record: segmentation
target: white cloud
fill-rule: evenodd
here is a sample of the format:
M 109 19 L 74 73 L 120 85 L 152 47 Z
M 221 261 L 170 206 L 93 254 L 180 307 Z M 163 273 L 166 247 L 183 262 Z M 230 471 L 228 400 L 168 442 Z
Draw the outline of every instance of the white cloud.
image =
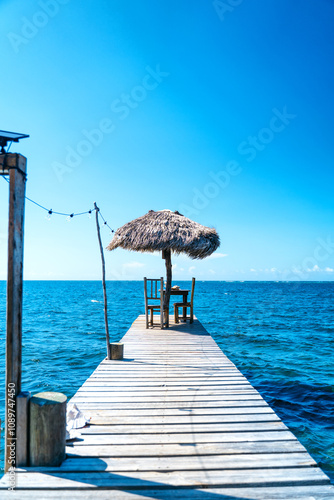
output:
M 215 275 L 216 273 L 214 270 L 210 269 L 209 272 L 210 274 Z
M 216 253 L 211 254 L 208 258 L 207 256 L 208 259 L 213 259 L 222 258 L 228 256 L 228 254 L 225 254 L 216 252 Z
M 295 266 L 293 267 L 292 267 L 291 271 L 293 272 L 291 273 L 297 274 L 301 274 L 302 276 L 303 272 L 300 268 L 299 268 Z
M 257 272 L 255 269 L 251 268 L 250 271 L 251 272 Z
M 317 272 L 321 271 L 321 270 L 318 265 L 315 265 L 313 268 L 309 268 L 305 271 L 310 272 Z
M 173 262 L 172 266 L 173 274 L 176 276 L 178 276 L 184 272 L 184 268 L 179 266 L 178 264 L 174 264 Z
M 325 270 L 325 272 L 329 272 L 330 273 L 334 272 L 334 269 L 330 268 L 331 267 L 326 267 Z
M 196 267 L 194 266 L 190 266 L 188 270 L 189 274 L 190 273 L 196 269 Z
M 133 261 L 132 262 L 124 263 L 123 266 L 124 269 L 134 269 L 141 268 L 145 266 L 145 264 L 139 262 Z

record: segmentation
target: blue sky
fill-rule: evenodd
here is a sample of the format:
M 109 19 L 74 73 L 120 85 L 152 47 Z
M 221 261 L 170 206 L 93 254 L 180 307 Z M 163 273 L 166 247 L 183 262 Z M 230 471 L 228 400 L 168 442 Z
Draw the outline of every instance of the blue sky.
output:
M 0 129 L 28 133 L 31 137 L 11 147 L 11 152 L 19 152 L 28 158 L 27 195 L 48 208 L 71 213 L 88 210 L 96 201 L 111 227 L 116 228 L 152 209 L 178 210 L 198 222 L 216 228 L 221 238 L 221 247 L 212 258 L 197 262 L 183 256 L 173 258 L 174 279 L 259 280 L 333 280 L 334 274 L 333 185 L 334 181 L 332 132 L 334 111 L 333 91 L 334 1 L 286 0 L 159 1 L 25 0 L 0 0 L 0 41 L 2 69 L 0 107 Z M 25 279 L 100 279 L 100 263 L 94 218 L 78 217 L 71 220 L 53 215 L 49 222 L 39 208 L 27 202 L 25 233 Z M 165 265 L 159 255 L 140 254 L 117 250 L 106 254 L 107 279 L 140 279 L 144 276 L 161 276 Z M 6 241 L 8 217 L 8 185 L 0 178 L 0 280 L 6 277 Z M 102 228 L 104 246 L 110 241 L 109 231 Z

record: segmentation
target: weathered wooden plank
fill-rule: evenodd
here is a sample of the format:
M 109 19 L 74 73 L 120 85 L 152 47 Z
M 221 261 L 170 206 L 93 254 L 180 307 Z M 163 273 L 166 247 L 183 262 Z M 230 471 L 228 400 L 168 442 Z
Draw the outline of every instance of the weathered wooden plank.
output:
M 208 335 L 195 335 L 190 337 L 189 333 L 181 333 L 169 334 L 163 333 L 162 335 L 154 334 L 142 334 L 139 330 L 133 335 L 126 334 L 123 338 L 129 347 L 141 349 L 143 345 L 145 346 L 149 345 L 152 340 L 154 346 L 160 345 L 161 349 L 170 349 L 172 344 L 177 345 L 187 345 L 194 347 L 202 346 L 205 348 L 209 348 L 219 350 L 218 346 L 212 338 Z M 220 350 L 221 355 L 224 356 L 226 355 Z M 164 340 L 164 344 L 160 342 Z
M 128 373 L 126 371 L 119 373 L 108 373 L 92 377 L 92 381 L 96 379 L 105 379 L 113 381 L 120 381 L 127 383 L 136 380 L 139 382 L 146 381 L 159 381 L 164 380 L 167 382 L 180 382 L 184 377 L 185 381 L 189 379 L 193 380 L 198 379 L 199 385 L 203 382 L 210 381 L 214 382 L 230 378 L 231 374 L 229 373 L 219 373 L 215 372 L 209 373 L 204 371 L 185 373 L 157 373 L 153 374 L 149 371 L 133 373 Z M 232 376 L 235 378 L 233 373 Z
M 196 382 L 186 383 L 176 379 L 171 380 L 171 384 L 167 379 L 160 379 L 152 378 L 146 381 L 134 381 L 133 385 L 128 380 L 118 381 L 118 386 L 116 381 L 100 379 L 83 384 L 79 391 L 83 391 L 87 390 L 94 391 L 99 390 L 99 388 L 118 391 L 130 390 L 131 391 L 170 390 L 178 391 L 183 390 L 202 390 L 219 391 L 231 388 L 235 389 L 248 388 L 255 390 L 253 386 L 246 380 L 241 378 L 237 379 L 214 380 L 205 378 L 206 379 L 200 379 Z
M 183 350 L 185 354 L 179 358 L 174 356 L 173 351 L 162 351 L 157 348 L 157 352 L 155 356 L 151 355 L 147 362 L 149 364 L 154 364 L 154 359 L 163 359 L 172 363 L 173 364 L 177 364 L 178 362 L 183 360 L 189 363 L 196 360 L 209 362 L 213 365 L 216 361 L 220 365 L 218 366 L 235 368 L 235 366 L 229 359 L 216 355 L 212 356 L 214 362 L 210 362 L 210 355 L 211 357 L 212 352 L 208 352 L 191 349 L 185 346 Z M 135 358 L 136 355 L 141 355 L 144 351 L 133 350 L 132 352 L 127 349 L 125 358 L 118 360 L 111 360 L 102 362 L 99 367 L 100 370 L 107 369 L 113 367 L 122 366 L 131 363 L 131 366 L 141 363 L 143 363 Z M 154 349 L 151 349 L 151 354 L 154 354 Z M 179 352 L 180 355 L 181 348 Z M 132 360 L 131 354 L 133 358 Z
M 199 377 L 201 373 L 208 378 L 219 372 L 218 376 L 234 376 L 239 373 L 230 367 L 208 364 L 193 363 L 187 362 L 177 364 L 169 363 L 165 363 L 159 359 L 151 363 L 147 362 L 141 362 L 135 363 L 129 362 L 128 365 L 120 365 L 112 370 L 108 367 L 93 375 L 103 376 L 110 375 L 113 377 L 118 376 L 122 373 L 131 375 L 133 372 L 134 376 L 150 377 L 157 376 L 160 374 L 163 376 L 176 377 L 186 376 L 191 377 Z
M 198 334 L 192 335 L 192 332 L 177 332 L 177 330 L 173 331 L 173 330 L 167 334 L 164 331 L 162 334 L 154 333 L 153 334 L 149 333 L 147 334 L 142 331 L 137 330 L 131 334 L 127 333 L 122 340 L 126 340 L 127 344 L 129 342 L 130 346 L 137 347 L 141 348 L 141 343 L 137 342 L 142 340 L 143 344 L 148 344 L 150 340 L 153 340 L 155 344 L 155 338 L 159 342 L 161 340 L 168 341 L 163 344 L 161 344 L 161 348 L 170 348 L 172 343 L 183 345 L 186 344 L 190 344 L 193 346 L 201 345 L 210 347 L 214 349 L 220 349 L 210 335 L 204 335 Z
M 327 485 L 310 485 L 306 486 L 296 486 L 260 487 L 235 487 L 231 488 L 227 487 L 215 488 L 156 489 L 152 488 L 148 489 L 134 490 L 128 488 L 124 491 L 118 490 L 112 490 L 112 500 L 217 500 L 220 498 L 223 500 L 235 500 L 239 499 L 252 500 L 325 500 L 334 498 L 334 487 Z M 68 490 L 23 490 L 21 489 L 17 492 L 2 491 L 2 498 L 13 500 L 25 500 L 30 499 L 37 500 L 57 500 L 61 499 L 82 500 L 111 500 L 111 495 L 110 490 L 99 490 L 97 489 L 84 491 Z
M 131 415 L 114 413 L 114 416 L 109 414 L 109 412 L 105 412 L 101 414 L 97 412 L 90 412 L 89 415 L 91 424 L 96 425 L 105 425 L 122 424 L 126 425 L 133 424 L 142 424 L 140 423 L 151 424 L 161 423 L 168 424 L 199 423 L 222 422 L 259 422 L 280 421 L 279 417 L 273 412 L 264 413 L 230 414 L 220 415 L 222 414 L 213 415 L 209 414 L 205 415 L 194 415 L 190 414 L 172 415 L 167 416 L 163 413 L 159 415 L 153 416 L 148 412 L 144 415 L 138 414 L 138 411 L 133 411 Z
M 131 363 L 138 363 L 137 356 L 148 362 L 154 362 L 155 359 L 164 359 L 176 363 L 179 361 L 185 360 L 189 362 L 193 360 L 187 355 L 192 355 L 196 360 L 217 362 L 225 366 L 229 366 L 235 368 L 235 365 L 226 357 L 220 354 L 216 350 L 210 349 L 203 350 L 199 345 L 199 349 L 193 349 L 186 345 L 182 348 L 180 348 L 178 354 L 176 354 L 171 350 L 162 350 L 157 347 L 154 349 L 147 346 L 147 351 L 131 348 L 133 349 L 126 348 L 127 344 L 124 343 L 126 350 L 124 354 L 125 358 L 118 360 L 106 360 L 101 363 L 99 369 L 110 367 L 118 364 Z
M 290 431 L 280 430 L 271 430 L 266 431 L 241 432 L 207 433 L 195 433 L 155 434 L 106 434 L 102 435 L 96 434 L 81 434 L 80 440 L 76 442 L 76 446 L 110 444 L 118 445 L 122 444 L 127 446 L 133 444 L 189 444 L 196 446 L 197 443 L 228 443 L 254 441 L 267 441 L 290 440 L 296 440 L 295 436 Z
M 181 398 L 185 396 L 197 397 L 212 396 L 241 395 L 258 395 L 258 392 L 249 385 L 244 385 L 242 386 L 229 386 L 217 389 L 217 388 L 208 390 L 202 387 L 181 389 L 177 390 L 166 387 L 154 390 L 148 389 L 149 390 L 139 389 L 135 391 L 118 391 L 120 390 L 109 391 L 108 388 L 96 388 L 93 390 L 87 390 L 83 387 L 77 392 L 76 397 L 81 398 L 93 398 L 96 400 L 100 397 L 104 398 L 106 396 L 114 398 L 123 398 L 121 397 L 135 398 L 140 397 L 161 398 L 167 396 L 171 398 L 174 397 Z
M 234 368 L 230 365 L 226 363 L 222 363 L 217 360 L 212 360 L 208 359 L 204 360 L 196 359 L 196 357 L 187 360 L 183 359 L 177 360 L 176 359 L 170 360 L 167 356 L 154 357 L 149 359 L 143 359 L 134 355 L 126 359 L 124 363 L 120 361 L 115 368 L 116 370 L 129 369 L 142 369 L 144 364 L 146 368 L 148 367 L 156 369 L 156 371 L 174 369 L 172 370 L 192 369 L 196 370 L 204 368 L 208 370 L 212 369 L 216 370 L 221 368 L 226 370 L 227 369 L 233 370 Z M 109 366 L 101 367 L 101 373 L 110 370 L 110 364 Z
M 313 466 L 317 463 L 312 459 L 308 453 L 304 453 L 250 454 L 245 454 L 240 456 L 232 455 L 198 455 L 190 456 L 185 460 L 183 456 L 163 457 L 138 457 L 106 458 L 102 460 L 98 458 L 67 458 L 60 467 L 33 467 L 29 468 L 29 472 L 59 472 L 57 471 L 76 472 L 105 471 L 106 472 L 161 471 L 218 470 L 222 469 L 228 470 L 268 468 L 299 467 Z M 21 468 L 16 471 L 18 473 L 25 472 L 27 468 Z
M 165 354 L 169 355 L 173 353 L 173 346 L 175 357 L 186 357 L 187 352 L 194 352 L 199 357 L 204 357 L 207 355 L 212 355 L 212 356 L 233 364 L 233 362 L 226 356 L 222 352 L 216 344 L 199 342 L 185 342 L 177 341 L 177 339 L 168 339 L 168 344 L 165 339 L 149 339 L 149 341 L 145 341 L 142 339 L 137 339 L 136 342 L 131 343 L 125 338 L 124 338 L 126 349 L 126 353 L 134 352 L 139 353 L 144 357 L 148 357 Z M 101 364 L 105 365 L 109 364 L 109 360 L 103 360 Z M 177 345 L 177 350 L 174 349 Z
M 90 425 L 81 429 L 81 435 L 110 434 L 125 434 L 130 435 L 139 433 L 148 434 L 196 433 L 237 432 L 252 432 L 286 430 L 288 429 L 284 423 L 280 421 L 274 421 L 272 422 L 249 422 L 217 423 L 204 423 L 206 424 L 192 422 L 187 424 L 169 424 L 165 423 L 149 424 L 142 424 L 122 425 L 118 424 L 112 425 Z
M 151 416 L 142 417 L 138 416 L 137 412 L 133 412 L 133 416 L 129 417 L 124 416 L 118 417 L 119 422 L 114 421 L 116 417 L 109 417 L 110 422 L 109 425 L 121 424 L 127 426 L 125 429 L 130 429 L 129 425 L 154 425 L 158 424 L 162 425 L 172 425 L 170 424 L 181 426 L 188 424 L 206 424 L 239 423 L 272 422 L 280 422 L 279 418 L 275 413 L 259 414 L 219 415 L 191 415 L 169 416 L 162 415 L 158 416 Z M 95 429 L 99 425 L 108 425 L 104 420 L 101 424 L 91 423 L 91 429 L 94 425 Z M 101 417 L 101 421 L 107 417 Z
M 139 365 L 123 366 L 115 367 L 114 374 L 119 376 L 122 374 L 129 376 L 135 376 L 139 374 L 142 376 L 148 376 L 152 377 L 155 375 L 161 375 L 168 376 L 181 377 L 185 375 L 195 375 L 199 373 L 202 373 L 207 376 L 211 376 L 221 368 L 217 367 L 201 367 L 194 365 L 189 364 L 189 365 L 178 366 L 166 365 L 151 365 L 147 362 L 145 366 Z M 224 371 L 221 367 L 222 371 L 219 374 L 220 376 Z M 105 372 L 109 372 L 109 368 L 105 370 Z
M 172 345 L 179 346 L 183 348 L 188 347 L 193 350 L 198 350 L 201 355 L 206 350 L 214 352 L 218 354 L 223 358 L 229 360 L 212 339 L 204 341 L 200 338 L 197 342 L 190 339 L 183 339 L 176 337 L 174 339 L 168 338 L 166 343 L 166 337 L 159 338 L 157 337 L 146 339 L 142 338 L 138 338 L 132 342 L 126 337 L 122 338 L 126 342 L 127 350 L 136 350 L 144 352 L 147 347 L 147 354 L 151 354 L 153 348 L 159 352 L 164 352 L 168 350 L 172 351 Z M 176 350 L 174 354 L 178 355 L 181 351 Z
M 187 381 L 183 382 L 179 380 L 173 380 L 169 381 L 163 378 L 159 380 L 154 378 L 144 381 L 132 380 L 134 381 L 120 381 L 105 379 L 95 379 L 85 383 L 82 386 L 79 390 L 89 390 L 94 391 L 99 389 L 97 388 L 106 388 L 109 390 L 121 391 L 128 390 L 132 391 L 145 390 L 195 390 L 199 389 L 204 390 L 224 390 L 230 387 L 237 388 L 241 386 L 254 389 L 253 386 L 245 379 L 240 377 L 238 378 L 231 378 L 216 380 L 207 379 L 199 380 L 192 380 L 187 383 Z
M 115 418 L 121 418 L 123 423 L 128 418 L 138 418 L 138 422 L 147 417 L 158 418 L 164 417 L 166 418 L 171 417 L 176 418 L 179 423 L 180 419 L 198 416 L 205 416 L 214 418 L 218 418 L 222 415 L 238 415 L 271 414 L 276 415 L 268 405 L 248 406 L 207 407 L 191 408 L 163 408 L 153 409 L 149 408 L 121 409 L 116 409 L 112 407 L 107 409 L 102 408 L 98 409 L 91 408 L 85 409 L 80 403 L 80 407 L 83 412 L 93 418 L 97 417 L 114 419 Z
M 233 375 L 227 374 L 223 378 L 221 375 L 217 376 L 214 372 L 212 375 L 204 371 L 195 373 L 161 373 L 162 372 L 153 373 L 146 371 L 113 373 L 113 375 L 99 375 L 90 379 L 90 383 L 119 383 L 120 387 L 127 386 L 131 387 L 131 383 L 134 382 L 134 389 L 135 391 L 137 386 L 155 384 L 168 386 L 169 384 L 173 385 L 182 386 L 186 385 L 188 387 L 192 385 L 198 386 L 223 384 L 235 381 L 238 381 L 246 383 L 249 382 L 242 377 L 237 377 Z
M 125 348 L 124 354 L 125 358 L 118 360 L 108 360 L 106 359 L 102 361 L 99 368 L 117 365 L 117 363 L 125 363 L 130 354 L 139 355 L 145 357 L 154 359 L 156 357 L 168 357 L 172 360 L 183 359 L 181 358 L 192 360 L 187 356 L 190 354 L 199 359 L 207 359 L 211 357 L 226 365 L 235 366 L 234 363 L 215 348 L 204 347 L 199 344 L 197 347 L 185 344 L 179 345 L 176 342 L 173 347 L 162 347 L 163 343 L 160 346 L 152 341 L 151 348 L 148 344 L 146 348 L 142 347 L 128 347 L 126 342 L 124 342 Z M 176 345 L 178 350 L 177 354 L 175 354 Z M 132 361 L 131 359 L 126 362 Z
M 93 472 L 87 473 L 83 472 L 73 473 L 67 472 L 45 473 L 24 472 L 16 474 L 16 488 L 71 488 L 76 489 L 81 488 L 86 489 L 99 487 L 116 489 L 137 488 L 152 488 L 163 489 L 169 487 L 191 487 L 248 486 L 272 486 L 313 485 L 324 485 L 329 484 L 329 479 L 320 469 L 312 467 L 300 467 L 296 468 L 255 469 L 242 471 L 236 470 L 230 470 L 180 471 L 163 473 L 159 472 L 129 472 L 124 473 L 104 472 Z M 0 484 L 6 484 L 6 475 Z
M 183 363 L 192 364 L 206 364 L 213 367 L 228 367 L 235 370 L 235 365 L 219 356 L 208 353 L 200 357 L 196 352 L 189 352 L 189 349 L 185 349 L 185 354 L 183 355 L 173 356 L 173 353 L 166 353 L 152 354 L 149 356 L 143 356 L 141 352 L 136 351 L 132 352 L 127 351 L 123 360 L 116 361 L 114 364 L 120 366 L 125 366 L 125 364 L 137 365 L 146 363 L 154 365 L 158 359 L 163 363 L 168 363 L 175 366 Z M 107 369 L 114 366 L 112 363 L 104 363 L 99 369 Z M 192 358 L 187 356 L 192 354 Z
M 124 396 L 132 397 L 134 395 L 157 397 L 159 398 L 166 395 L 173 396 L 202 395 L 218 395 L 241 394 L 260 394 L 252 386 L 245 384 L 231 384 L 223 386 L 177 386 L 169 386 L 165 385 L 155 386 L 139 386 L 135 387 L 125 386 L 124 388 L 120 387 L 108 386 L 101 385 L 95 386 L 84 386 L 79 390 L 77 392 L 78 397 L 89 397 L 109 395 L 112 397 L 116 397 L 120 393 Z
M 125 377 L 131 377 L 133 378 L 139 376 L 141 377 L 152 378 L 161 376 L 166 377 L 180 378 L 184 376 L 192 377 L 197 375 L 205 378 L 214 377 L 216 372 L 212 370 L 208 369 L 204 369 L 191 367 L 174 368 L 170 367 L 160 368 L 155 368 L 151 370 L 149 366 L 145 366 L 145 369 L 141 368 L 133 369 L 128 368 L 128 370 L 125 368 L 120 369 L 113 372 L 119 379 Z M 221 373 L 218 374 L 221 376 Z
M 215 351 L 221 355 L 221 356 L 226 357 L 224 354 L 210 337 L 207 337 L 195 339 L 189 339 L 189 334 L 187 338 L 186 336 L 181 337 L 177 335 L 173 337 L 168 337 L 168 343 L 172 343 L 175 345 L 195 347 L 201 346 L 205 349 L 211 349 Z M 130 348 L 137 349 L 142 349 L 143 346 L 148 347 L 152 346 L 152 342 L 166 342 L 166 336 L 161 337 L 155 336 L 148 338 L 138 335 L 132 338 L 125 335 L 126 345 Z M 164 344 L 160 345 L 160 349 L 168 349 L 168 345 Z
M 305 448 L 295 439 L 293 440 L 271 441 L 253 441 L 218 443 L 195 443 L 182 444 L 178 443 L 166 444 L 128 444 L 127 446 L 114 444 L 87 445 L 83 444 L 79 441 L 67 445 L 66 452 L 68 456 L 97 457 L 147 457 L 170 456 L 214 455 L 230 454 L 239 455 L 251 453 L 285 453 L 306 452 Z
M 134 372 L 132 379 L 129 372 L 127 377 L 123 379 L 119 378 L 118 373 L 101 373 L 92 375 L 85 384 L 102 383 L 117 383 L 121 386 L 128 385 L 132 382 L 136 385 L 141 385 L 147 383 L 152 385 L 164 382 L 176 385 L 187 385 L 187 383 L 191 385 L 201 384 L 216 384 L 234 382 L 232 381 L 248 382 L 248 380 L 239 373 L 231 373 L 231 372 L 216 374 L 215 372 L 211 375 L 206 374 L 200 372 L 185 374 L 181 378 L 172 374 L 165 373 L 159 376 L 159 373 L 149 375 L 146 370 L 145 372 Z
M 152 356 L 144 358 L 138 353 L 130 353 L 123 361 L 119 361 L 116 366 L 125 366 L 131 364 L 131 366 L 137 366 L 145 364 L 149 365 L 156 366 L 158 361 L 164 366 L 165 365 L 172 367 L 194 365 L 195 367 L 206 366 L 213 368 L 229 368 L 232 370 L 236 368 L 232 364 L 217 357 L 212 357 L 208 355 L 204 357 L 199 357 L 194 353 L 189 353 L 190 356 L 192 354 L 192 358 L 175 357 L 170 354 L 166 355 L 162 354 L 156 356 Z M 114 365 L 106 364 L 101 366 L 101 371 L 108 369 Z
M 93 408 L 98 409 L 108 409 L 113 410 L 117 409 L 121 410 L 132 409 L 174 409 L 180 411 L 194 410 L 198 408 L 208 408 L 215 409 L 213 408 L 243 407 L 255 407 L 257 406 L 264 407 L 268 406 L 267 405 L 262 398 L 242 400 L 237 398 L 225 400 L 221 399 L 217 401 L 202 401 L 198 400 L 188 401 L 176 401 L 172 402 L 168 401 L 152 402 L 149 404 L 146 402 L 125 402 L 121 403 L 99 402 L 91 402 L 85 401 L 77 402 L 72 398 L 71 402 L 76 402 L 77 405 L 85 411 L 85 409 Z
M 150 346 L 152 341 L 155 346 L 159 344 L 161 349 L 167 349 L 171 347 L 171 344 L 184 346 L 187 345 L 193 348 L 199 346 L 203 346 L 203 348 L 207 348 L 215 350 L 225 357 L 225 355 L 219 348 L 213 339 L 209 336 L 205 336 L 197 335 L 190 338 L 189 334 L 178 334 L 167 336 L 165 334 L 161 336 L 155 334 L 151 335 L 143 336 L 140 332 L 136 332 L 136 335 L 125 335 L 123 339 L 129 347 L 129 348 L 140 349 L 144 346 Z
M 207 356 L 211 356 L 222 361 L 232 364 L 234 363 L 226 356 L 219 349 L 216 345 L 188 343 L 173 342 L 174 351 L 172 347 L 165 343 L 162 339 L 160 345 L 158 344 L 157 340 L 153 340 L 149 343 L 140 342 L 140 338 L 135 345 L 127 342 L 126 343 L 126 353 L 137 353 L 144 357 L 150 358 L 156 356 L 170 355 L 174 354 L 173 358 L 177 359 L 179 358 L 186 358 L 188 352 L 194 353 L 195 356 L 199 358 L 204 358 Z M 102 366 L 109 365 L 111 360 L 102 360 Z M 174 350 L 177 345 L 177 351 Z
M 180 403 L 203 401 L 201 402 L 225 401 L 235 401 L 246 400 L 250 401 L 263 399 L 257 394 L 249 391 L 249 394 L 240 391 L 239 395 L 236 392 L 225 395 L 207 395 L 195 394 L 184 396 L 170 396 L 167 394 L 160 398 L 165 402 L 175 402 Z M 155 401 L 160 400 L 155 396 L 142 396 L 138 394 L 135 396 L 114 396 L 116 397 L 108 396 L 93 397 L 85 396 L 74 396 L 71 401 L 75 403 L 79 402 L 104 403 L 113 403 L 118 404 L 130 402 L 133 406 L 136 402 L 141 403 L 147 403 L 160 404 Z
M 215 488 L 156 489 L 152 488 L 148 489 L 135 490 L 127 488 L 125 491 L 117 490 L 112 490 L 112 498 L 110 490 L 100 490 L 96 489 L 84 491 L 71 489 L 67 490 L 60 489 L 54 490 L 34 490 L 2 491 L 2 498 L 13 500 L 25 500 L 29 499 L 38 500 L 57 500 L 61 499 L 82 500 L 217 500 L 221 498 L 223 500 L 236 500 L 240 499 L 251 500 L 326 500 L 334 498 L 334 487 L 329 485 L 285 486 L 280 486 L 276 487 L 235 487 L 231 488 L 227 487 Z
M 126 376 L 126 370 L 121 381 L 127 381 L 136 380 L 140 381 L 147 380 L 160 380 L 162 379 L 168 381 L 194 380 L 203 381 L 207 380 L 216 381 L 232 378 L 242 377 L 241 373 L 234 370 L 232 371 L 222 371 L 217 372 L 215 371 L 210 372 L 204 371 L 198 371 L 188 374 L 182 374 L 182 377 L 164 372 L 159 378 L 159 373 L 152 375 L 151 371 L 140 372 Z M 104 379 L 120 381 L 119 374 L 112 371 L 106 372 L 94 372 L 90 378 L 91 380 L 100 379 Z

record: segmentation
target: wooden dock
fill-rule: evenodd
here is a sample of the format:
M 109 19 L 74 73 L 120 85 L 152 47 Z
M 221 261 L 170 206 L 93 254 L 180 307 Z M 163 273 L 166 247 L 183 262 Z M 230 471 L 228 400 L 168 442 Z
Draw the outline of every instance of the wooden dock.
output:
M 67 447 L 67 458 L 60 468 L 21 468 L 16 474 L 16 491 L 6 491 L 6 475 L 0 482 L 0 498 L 21 499 L 27 498 L 139 500 L 160 499 L 186 500 L 271 499 L 334 499 L 334 487 L 301 444 L 236 367 L 223 353 L 198 320 L 191 324 L 174 324 L 171 316 L 169 329 L 145 329 L 145 316 L 139 316 L 124 337 L 124 360 L 102 362 L 71 400 L 91 419 L 91 425 L 81 430 L 81 437 Z

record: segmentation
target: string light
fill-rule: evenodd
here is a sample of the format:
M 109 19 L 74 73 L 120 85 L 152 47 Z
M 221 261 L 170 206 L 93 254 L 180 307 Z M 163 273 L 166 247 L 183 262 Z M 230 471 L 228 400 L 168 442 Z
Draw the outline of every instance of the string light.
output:
M 51 220 L 51 216 L 53 212 L 51 208 L 49 211 L 48 209 L 48 213 L 45 218 L 48 222 L 49 221 Z
M 53 211 L 53 209 L 49 209 L 38 203 L 25 195 L 26 199 L 37 206 L 43 210 L 47 212 L 45 219 L 49 221 L 51 220 L 51 215 L 57 215 L 66 217 L 66 221 L 71 221 L 75 217 L 87 214 L 90 219 L 92 214 L 96 210 L 97 209 L 93 208 L 83 212 L 79 212 L 67 213 L 63 212 Z M 101 218 L 103 222 L 103 225 L 107 227 L 110 231 L 111 236 L 115 232 L 110 226 L 102 215 L 100 210 L 98 210 L 98 214 Z M 4 176 L 0 176 L 8 183 L 10 181 Z
M 108 225 L 107 221 L 106 221 L 101 213 L 100 209 L 98 212 L 98 214 L 101 218 L 104 224 L 102 225 L 105 225 L 110 231 L 112 235 L 115 231 Z

